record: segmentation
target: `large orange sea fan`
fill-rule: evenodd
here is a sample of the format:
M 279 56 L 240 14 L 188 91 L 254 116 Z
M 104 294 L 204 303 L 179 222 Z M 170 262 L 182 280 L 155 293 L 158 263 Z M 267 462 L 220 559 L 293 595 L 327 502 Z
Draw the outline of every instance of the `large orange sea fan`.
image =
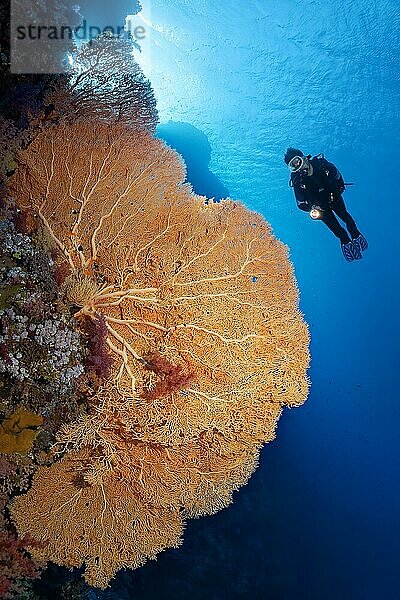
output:
M 85 562 L 90 566 L 89 583 L 103 587 L 118 568 L 136 565 L 181 538 L 179 526 L 172 540 L 166 514 L 180 523 L 186 518 L 214 512 L 231 502 L 232 492 L 245 483 L 256 466 L 261 445 L 272 439 L 283 406 L 298 406 L 306 399 L 309 384 L 306 374 L 309 360 L 307 328 L 298 309 L 298 292 L 286 247 L 275 239 L 262 216 L 229 199 L 216 203 L 196 195 L 184 181 L 186 171 L 179 155 L 149 134 L 102 124 L 79 124 L 46 130 L 19 157 L 19 168 L 8 184 L 8 193 L 25 209 L 37 215 L 59 250 L 60 261 L 69 265 L 68 293 L 80 301 L 78 318 L 89 319 L 103 313 L 107 325 L 109 350 L 116 359 L 112 376 L 99 391 L 91 413 L 76 423 L 67 424 L 59 434 L 59 450 L 68 451 L 64 459 L 51 467 L 51 478 L 40 469 L 28 494 L 15 500 L 12 510 L 19 531 L 50 542 L 39 558 L 69 565 Z M 102 486 L 108 498 L 117 480 L 128 500 L 157 514 L 159 534 L 152 552 L 150 541 L 131 558 L 108 548 L 114 538 L 109 536 L 104 550 L 82 533 L 82 545 L 75 544 L 73 530 L 55 523 L 61 514 L 69 519 L 91 520 L 90 508 L 74 513 L 74 498 L 96 493 L 105 514 L 112 501 L 98 495 Z M 51 481 L 66 471 L 73 474 L 52 487 Z M 122 518 L 129 524 L 132 515 L 128 510 Z

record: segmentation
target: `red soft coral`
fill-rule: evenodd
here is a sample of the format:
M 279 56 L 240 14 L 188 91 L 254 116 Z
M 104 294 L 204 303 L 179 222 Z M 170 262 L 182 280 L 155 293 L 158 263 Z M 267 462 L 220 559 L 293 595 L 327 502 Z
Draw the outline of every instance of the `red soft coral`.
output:
M 105 317 L 101 314 L 97 314 L 95 319 L 89 319 L 87 318 L 82 321 L 82 329 L 88 338 L 88 345 L 89 353 L 85 365 L 87 371 L 93 371 L 101 379 L 106 379 L 110 376 L 110 371 L 114 361 L 109 353 L 107 343 L 107 336 L 108 332 Z
M 18 540 L 14 535 L 7 530 L 4 530 L 0 532 L 0 598 L 11 598 L 18 588 L 21 579 L 34 579 L 39 577 L 42 569 L 29 557 L 23 547 L 28 544 L 38 544 L 27 537 Z
M 163 357 L 158 352 L 154 352 L 147 357 L 147 360 L 149 369 L 151 370 L 161 378 L 151 390 L 145 393 L 145 398 L 150 401 L 159 398 L 168 396 L 169 394 L 177 392 L 185 388 L 195 379 L 195 375 L 193 372 L 185 373 L 182 366 L 173 364 Z

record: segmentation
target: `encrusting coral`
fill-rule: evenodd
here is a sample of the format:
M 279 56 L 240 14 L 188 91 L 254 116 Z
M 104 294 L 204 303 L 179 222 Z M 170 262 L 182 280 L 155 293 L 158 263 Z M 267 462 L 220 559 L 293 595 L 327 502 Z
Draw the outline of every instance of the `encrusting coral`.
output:
M 13 453 L 25 454 L 29 452 L 32 446 L 37 434 L 36 428 L 42 424 L 43 418 L 23 408 L 18 410 L 0 424 L 0 453 L 12 454 Z
M 108 333 L 107 344 L 114 361 L 110 377 L 96 394 L 90 413 L 60 430 L 57 450 L 64 458 L 50 467 L 39 467 L 29 493 L 15 499 L 10 510 L 20 535 L 30 535 L 39 542 L 49 541 L 47 547 L 30 548 L 33 557 L 69 566 L 87 565 L 86 578 L 89 584 L 103 588 L 120 568 L 138 566 L 164 548 L 180 544 L 184 519 L 216 512 L 231 502 L 233 491 L 245 484 L 257 465 L 260 446 L 274 438 L 276 424 L 284 406 L 299 406 L 308 396 L 309 333 L 298 309 L 298 292 L 286 247 L 274 238 L 264 218 L 229 199 L 217 203 L 193 194 L 185 180 L 185 167 L 177 154 L 147 132 L 98 123 L 80 123 L 44 130 L 19 157 L 17 173 L 7 182 L 7 191 L 25 211 L 36 213 L 59 251 L 60 268 L 63 260 L 76 279 L 96 282 L 87 298 L 82 294 L 76 319 L 104 319 Z
M 0 375 L 3 393 L 7 389 L 7 415 L 22 402 L 25 407 L 48 417 L 59 398 L 59 404 L 65 404 L 65 400 L 59 396 L 71 397 L 71 392 L 84 370 L 82 362 L 86 353 L 83 344 L 83 339 L 75 329 L 72 318 L 65 314 L 61 315 L 56 310 L 58 289 L 52 271 L 52 262 L 47 253 L 38 247 L 30 236 L 19 232 L 14 221 L 9 218 L 3 220 L 0 214 Z M 44 404 L 39 401 L 43 391 L 51 396 Z M 19 221 L 22 213 L 18 213 Z
M 14 160 L 15 154 L 21 146 L 27 143 L 28 139 L 28 136 L 26 132 L 18 130 L 12 121 L 4 119 L 0 114 L 0 182 L 10 173 L 14 170 L 16 166 Z

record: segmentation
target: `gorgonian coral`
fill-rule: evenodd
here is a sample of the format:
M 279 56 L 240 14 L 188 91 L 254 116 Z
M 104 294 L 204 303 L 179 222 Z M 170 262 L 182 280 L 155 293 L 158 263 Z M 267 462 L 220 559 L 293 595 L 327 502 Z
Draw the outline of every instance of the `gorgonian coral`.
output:
M 52 108 L 51 119 L 76 122 L 81 121 L 94 120 L 110 123 L 126 124 L 135 129 L 145 129 L 154 133 L 158 118 L 153 90 L 133 56 L 134 41 L 104 34 L 83 45 L 75 53 L 70 77 L 58 79 L 48 91 L 45 98 L 46 105 Z
M 87 565 L 86 579 L 93 585 L 103 587 L 121 567 L 136 567 L 165 547 L 180 544 L 184 518 L 213 513 L 230 503 L 233 491 L 245 483 L 256 466 L 261 445 L 273 439 L 282 407 L 299 405 L 307 398 L 308 332 L 298 308 L 298 293 L 286 247 L 275 239 L 263 217 L 228 199 L 217 203 L 195 195 L 184 182 L 185 168 L 178 155 L 148 133 L 114 125 L 81 123 L 42 131 L 27 150 L 20 153 L 18 171 L 8 182 L 7 190 L 24 210 L 34 212 L 49 232 L 61 258 L 73 273 L 92 278 L 98 287 L 75 316 L 79 319 L 96 319 L 102 314 L 108 332 L 107 344 L 114 361 L 110 377 L 98 391 L 90 413 L 60 431 L 58 450 L 66 456 L 51 468 L 40 467 L 29 493 L 14 500 L 12 511 L 19 533 L 49 544 L 42 549 L 32 548 L 32 556 L 70 566 Z

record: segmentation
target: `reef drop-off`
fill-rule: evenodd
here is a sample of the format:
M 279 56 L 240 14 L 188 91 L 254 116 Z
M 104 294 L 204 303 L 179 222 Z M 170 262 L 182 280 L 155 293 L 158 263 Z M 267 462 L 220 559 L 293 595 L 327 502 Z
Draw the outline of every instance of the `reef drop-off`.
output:
M 29 552 L 40 565 L 50 561 L 69 567 L 86 566 L 84 577 L 89 584 L 104 589 L 119 569 L 138 567 L 164 549 L 180 545 L 186 519 L 218 512 L 232 501 L 232 493 L 247 482 L 256 467 L 261 446 L 273 439 L 282 408 L 302 405 L 308 394 L 309 334 L 298 307 L 298 291 L 287 248 L 275 238 L 263 217 L 230 198 L 217 202 L 195 194 L 185 181 L 185 166 L 180 156 L 154 136 L 155 113 L 148 87 L 122 40 L 105 37 L 83 51 L 78 83 L 74 75 L 49 91 L 53 112 L 33 131 L 31 144 L 15 153 L 16 172 L 5 183 L 5 194 L 46 233 L 59 279 L 59 302 L 73 313 L 77 329 L 84 332 L 90 323 L 103 324 L 107 375 L 88 398 L 87 410 L 59 426 L 52 450 L 52 464 L 38 465 L 28 492 L 11 500 L 10 511 L 19 536 L 30 536 Z M 90 79 L 91 58 L 96 59 L 96 52 L 109 56 L 99 79 Z M 131 79 L 119 80 L 112 66 L 124 60 Z M 126 88 L 137 93 L 136 103 L 126 105 L 122 102 Z M 116 82 L 111 105 L 107 105 L 107 78 Z M 122 97 L 118 105 L 118 81 Z

